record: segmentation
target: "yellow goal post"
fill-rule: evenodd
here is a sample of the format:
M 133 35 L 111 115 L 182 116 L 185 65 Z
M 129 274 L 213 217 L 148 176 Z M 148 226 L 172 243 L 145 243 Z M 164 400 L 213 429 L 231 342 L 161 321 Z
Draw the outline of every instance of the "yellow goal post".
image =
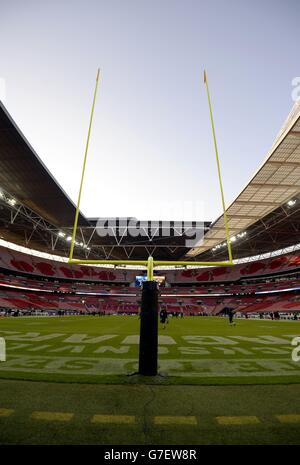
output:
M 206 72 L 204 70 L 204 81 L 206 89 L 212 130 L 217 168 L 222 207 L 228 254 L 228 261 L 179 261 L 157 260 L 150 256 L 144 260 L 135 260 L 83 259 L 77 259 L 73 258 L 78 222 L 82 192 L 89 145 L 93 118 L 100 76 L 100 71 L 98 68 L 97 73 L 89 124 L 88 132 L 84 156 L 80 183 L 73 228 L 71 242 L 68 264 L 111 265 L 128 265 L 143 266 L 147 267 L 147 280 L 153 280 L 153 271 L 155 266 L 230 266 L 234 266 L 233 260 L 228 219 L 226 210 L 223 186 L 220 163 L 213 116 L 212 108 Z

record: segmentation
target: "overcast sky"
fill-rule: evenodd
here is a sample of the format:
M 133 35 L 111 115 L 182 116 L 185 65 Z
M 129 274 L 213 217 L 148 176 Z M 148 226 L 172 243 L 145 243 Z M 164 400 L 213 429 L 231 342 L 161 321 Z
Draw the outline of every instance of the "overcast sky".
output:
M 203 68 L 207 70 L 213 107 L 226 200 L 228 205 L 245 185 L 264 158 L 293 103 L 291 96 L 293 78 L 300 75 L 299 53 L 300 33 L 299 23 L 300 4 L 298 0 L 207 1 L 197 0 L 108 0 L 104 1 L 40 0 L 0 0 L 0 79 L 5 82 L 4 104 L 38 154 L 70 197 L 76 203 L 97 66 L 102 70 L 97 100 L 81 208 L 87 216 L 134 216 L 140 219 L 200 219 L 213 220 L 222 212 L 207 101 L 203 81 Z

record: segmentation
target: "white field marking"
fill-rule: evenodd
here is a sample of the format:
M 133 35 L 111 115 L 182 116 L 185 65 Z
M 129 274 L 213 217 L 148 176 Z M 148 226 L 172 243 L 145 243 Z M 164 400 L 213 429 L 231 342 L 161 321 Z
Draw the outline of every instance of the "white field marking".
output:
M 289 344 L 289 339 L 300 335 L 296 335 L 284 335 L 280 338 L 278 337 L 266 335 L 254 337 L 238 336 L 230 336 L 226 337 L 216 336 L 197 336 L 199 335 L 181 336 L 178 340 L 182 339 L 189 344 L 196 345 L 211 345 L 216 348 L 217 346 L 238 345 L 242 342 L 246 342 L 265 345 L 285 345 Z M 0 335 L 2 334 L 9 341 L 39 342 L 66 337 L 62 342 L 77 344 L 95 344 L 118 337 L 121 338 L 121 335 L 109 335 L 91 336 L 87 334 L 74 334 L 68 335 L 65 333 L 56 333 L 42 334 L 38 332 L 28 332 L 0 331 Z M 173 337 L 166 335 L 160 335 L 158 338 L 159 344 L 164 345 L 176 345 L 177 341 Z M 139 335 L 129 335 L 121 342 L 124 344 L 139 344 Z M 287 338 L 287 340 L 282 338 Z
M 182 347 L 178 347 L 177 345 L 165 346 L 159 345 L 158 350 L 160 355 L 168 354 L 171 351 L 173 351 L 173 357 L 176 358 L 176 351 L 178 355 L 203 356 L 217 355 L 220 352 L 226 356 L 235 355 L 241 356 L 242 355 L 248 356 L 255 355 L 259 352 L 262 354 L 271 355 L 289 355 L 291 350 L 289 342 L 283 346 L 279 347 L 262 345 L 257 347 L 250 347 L 244 348 L 239 345 L 229 346 L 205 346 L 194 345 Z M 34 342 L 26 343 L 18 343 L 10 342 L 8 348 L 10 352 L 26 349 L 24 352 L 45 352 L 50 355 L 53 353 L 76 354 L 84 354 L 86 350 L 91 348 L 93 354 L 102 353 L 106 353 L 113 352 L 122 354 L 123 353 L 128 353 L 127 349 L 123 349 L 115 339 L 113 346 L 109 345 L 110 346 L 96 344 L 86 345 L 82 344 L 78 345 L 72 345 L 69 343 L 57 347 L 57 341 L 39 345 Z M 134 349 L 137 344 L 132 344 L 128 346 L 130 348 L 129 352 Z M 116 349 L 111 349 L 112 346 Z M 168 346 L 171 350 L 167 349 Z
M 28 332 L 26 333 L 17 332 L 5 331 L 1 331 L 1 333 L 4 333 L 5 339 L 10 341 L 14 341 L 35 342 L 39 342 L 61 337 L 65 336 L 65 333 L 54 333 L 43 335 L 40 333 L 33 332 L 35 333 Z
M 279 345 L 284 345 L 289 344 L 289 341 L 285 339 L 273 336 L 265 335 L 263 336 L 252 337 L 240 336 L 231 336 L 233 339 L 244 342 L 248 342 L 258 344 L 264 344 L 268 345 L 272 344 Z
M 251 359 L 237 360 L 233 359 L 229 360 L 209 359 L 211 360 L 159 360 L 159 369 L 168 375 L 172 376 L 195 377 L 205 378 L 214 377 L 241 377 L 245 378 L 251 376 L 257 377 L 284 376 L 300 376 L 300 365 L 286 360 L 270 359 L 263 359 L 255 360 Z
M 299 362 L 300 360 L 300 337 L 294 337 L 296 338 L 292 339 L 291 344 L 292 346 L 296 346 L 292 349 L 292 357 L 291 357 L 294 362 Z
M 79 354 L 83 353 L 89 346 L 83 345 L 78 346 L 74 345 L 66 345 L 58 347 L 51 345 L 41 345 L 35 346 L 31 344 L 10 344 L 9 348 L 10 352 L 26 348 L 28 352 L 37 352 L 46 351 L 50 355 L 55 353 L 60 354 L 62 353 Z M 122 354 L 127 354 L 131 350 L 135 348 L 132 346 L 101 346 L 91 352 L 94 354 L 107 354 L 111 353 Z M 169 353 L 169 348 L 162 346 L 158 346 L 158 355 L 165 355 Z
M 104 335 L 93 337 L 95 336 L 92 337 L 86 334 L 74 334 L 70 336 L 63 340 L 64 343 L 67 342 L 78 344 L 78 343 L 91 344 L 95 344 L 111 339 L 118 337 L 118 335 Z
M 5 362 L 6 360 L 6 343 L 4 338 L 0 337 L 0 362 Z
M 139 339 L 141 338 L 137 335 L 131 335 L 122 340 L 121 344 L 127 345 L 128 344 L 133 345 L 131 344 L 138 345 L 139 343 Z
M 203 378 L 218 377 L 241 377 L 245 378 L 251 376 L 257 377 L 284 376 L 300 376 L 300 364 L 284 359 L 245 359 L 241 360 L 231 359 L 226 360 L 214 359 L 203 359 L 205 360 L 193 359 L 159 359 L 159 371 L 171 376 L 198 377 Z M 81 357 L 71 356 L 73 357 L 21 356 L 11 355 L 5 364 L 0 364 L 0 371 L 12 372 L 17 371 L 33 373 L 47 373 L 74 374 L 99 376 L 108 375 L 122 375 L 131 373 L 137 371 L 137 358 L 133 359 Z
M 252 354 L 251 350 L 243 349 L 245 348 L 238 347 L 234 346 L 236 347 L 227 348 L 221 347 L 216 347 L 213 349 L 221 352 L 225 355 L 235 355 L 237 354 L 250 355 Z
M 119 354 L 129 353 L 130 347 L 128 346 L 120 346 L 119 348 L 111 346 L 104 346 L 100 347 L 92 353 L 104 353 L 109 352 Z
M 205 349 L 207 348 L 197 347 L 178 347 L 178 350 L 181 354 L 186 355 L 207 355 L 211 354 L 211 350 Z
M 158 344 L 161 345 L 176 345 L 177 343 L 172 336 L 158 336 Z M 139 344 L 140 337 L 137 335 L 130 335 L 132 336 L 128 336 L 120 343 L 125 345 L 130 344 L 135 344 L 133 345 Z
M 26 348 L 26 350 L 29 350 L 30 347 L 32 347 L 32 344 L 28 343 L 9 343 L 8 347 L 9 351 L 13 351 L 22 349 L 22 350 Z M 38 347 L 40 347 L 39 345 Z
M 158 346 L 158 355 L 165 355 L 169 353 L 169 348 L 162 346 Z
M 52 347 L 53 346 L 48 344 L 46 345 L 37 345 L 39 346 L 33 345 L 33 348 L 31 344 L 27 344 L 30 346 L 27 350 L 29 352 L 37 352 L 42 350 L 51 349 Z M 11 346 L 10 347 L 11 349 Z
M 64 352 L 77 353 L 81 353 L 85 350 L 86 346 L 80 345 L 82 346 L 74 345 L 67 345 L 56 348 L 53 348 L 47 352 L 52 353 L 60 353 Z
M 83 374 L 89 374 L 99 376 L 105 375 L 126 374 L 137 371 L 137 360 L 135 359 L 102 358 L 82 357 L 67 357 L 31 356 L 17 356 L 13 355 L 5 365 L 8 371 L 16 371 L 40 373 Z M 0 364 L 0 371 L 3 371 L 3 364 Z
M 290 354 L 290 348 L 284 349 L 276 347 L 268 347 L 264 346 L 262 347 L 252 347 L 251 350 L 257 353 L 259 351 L 260 353 L 268 355 L 268 354 L 273 355 L 283 355 Z
M 214 345 L 218 344 L 223 345 L 237 345 L 238 343 L 239 342 L 234 341 L 227 337 L 215 336 L 201 336 L 195 335 L 197 336 L 181 336 L 182 339 L 186 342 L 191 343 L 189 344 L 206 345 Z

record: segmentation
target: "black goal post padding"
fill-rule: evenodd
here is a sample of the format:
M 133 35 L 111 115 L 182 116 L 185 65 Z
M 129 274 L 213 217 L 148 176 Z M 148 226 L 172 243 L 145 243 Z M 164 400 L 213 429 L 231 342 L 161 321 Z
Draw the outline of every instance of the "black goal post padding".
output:
M 139 368 L 138 372 L 140 375 L 153 376 L 157 375 L 158 344 L 158 289 L 156 281 L 146 281 L 143 283 L 140 320 L 140 334 L 139 357 Z

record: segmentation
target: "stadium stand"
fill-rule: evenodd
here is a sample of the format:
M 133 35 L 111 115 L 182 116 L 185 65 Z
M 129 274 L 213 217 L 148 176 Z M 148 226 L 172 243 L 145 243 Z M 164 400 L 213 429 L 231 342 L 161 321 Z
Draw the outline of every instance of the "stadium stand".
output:
M 79 266 L 43 259 L 1 247 L 0 303 L 3 313 L 16 310 L 25 314 L 34 314 L 38 312 L 46 314 L 66 313 L 71 314 L 137 314 L 139 310 L 140 288 L 135 285 L 136 270 L 123 271 L 118 269 L 104 269 L 87 266 Z M 238 265 L 233 268 L 194 269 L 165 271 L 166 282 L 161 287 L 160 303 L 170 313 L 182 313 L 188 315 L 215 315 L 220 313 L 224 307 L 232 307 L 236 312 L 245 313 L 300 312 L 300 270 L 298 254 L 289 254 L 282 256 Z

